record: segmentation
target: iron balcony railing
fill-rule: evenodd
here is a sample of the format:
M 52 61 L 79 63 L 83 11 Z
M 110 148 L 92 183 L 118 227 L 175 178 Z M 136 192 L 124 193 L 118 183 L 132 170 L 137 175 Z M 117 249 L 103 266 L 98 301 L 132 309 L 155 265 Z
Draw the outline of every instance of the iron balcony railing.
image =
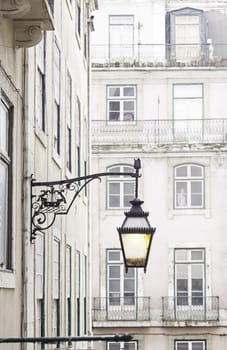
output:
M 120 320 L 127 321 L 125 320 L 138 321 L 150 321 L 150 297 L 135 297 L 131 297 L 107 298 L 94 297 L 93 302 L 93 321 L 116 321 Z
M 102 120 L 94 120 L 92 123 L 92 138 L 93 144 L 125 143 L 123 144 L 131 143 L 152 144 L 156 145 L 167 144 L 184 144 L 203 143 L 207 144 L 218 143 L 222 144 L 227 142 L 227 118 L 225 119 L 187 119 L 175 120 L 171 119 L 127 121 L 117 122 L 110 122 Z
M 162 297 L 162 315 L 163 321 L 219 321 L 219 297 L 214 296 L 212 297 L 180 297 L 176 298 L 172 297 Z
M 108 67 L 197 67 L 206 66 L 227 67 L 227 44 L 214 44 L 212 42 L 205 44 L 192 43 L 190 44 L 185 43 L 179 44 L 144 44 L 140 43 L 136 44 L 112 45 L 103 44 L 97 45 L 92 45 L 91 55 L 92 57 L 92 65 L 97 68 Z

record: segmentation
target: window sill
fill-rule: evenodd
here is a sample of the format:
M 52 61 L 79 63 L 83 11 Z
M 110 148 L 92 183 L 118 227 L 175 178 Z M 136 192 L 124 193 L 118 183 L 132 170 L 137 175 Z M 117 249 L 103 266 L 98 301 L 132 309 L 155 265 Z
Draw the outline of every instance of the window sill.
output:
M 16 284 L 15 279 L 15 275 L 13 271 L 9 270 L 0 270 L 0 288 L 14 289 Z
M 195 215 L 206 216 L 204 217 L 209 218 L 210 216 L 210 211 L 211 210 L 203 208 L 205 209 L 173 209 L 168 211 L 168 218 L 171 219 L 175 216 L 188 216 Z

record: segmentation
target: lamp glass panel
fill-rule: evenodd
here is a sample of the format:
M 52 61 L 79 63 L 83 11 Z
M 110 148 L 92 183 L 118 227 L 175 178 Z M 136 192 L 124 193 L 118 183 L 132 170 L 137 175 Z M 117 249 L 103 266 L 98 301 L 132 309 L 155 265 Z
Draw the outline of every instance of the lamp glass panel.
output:
M 135 228 L 139 227 L 146 228 L 150 228 L 149 224 L 145 217 L 138 217 L 134 216 L 136 217 L 127 217 L 125 222 L 123 226 L 129 228 Z
M 132 234 L 129 233 L 125 234 L 121 234 L 121 237 L 124 251 L 127 265 L 130 266 L 144 266 L 146 262 L 146 256 L 147 258 L 149 244 L 152 237 L 152 234 L 148 234 L 134 233 Z

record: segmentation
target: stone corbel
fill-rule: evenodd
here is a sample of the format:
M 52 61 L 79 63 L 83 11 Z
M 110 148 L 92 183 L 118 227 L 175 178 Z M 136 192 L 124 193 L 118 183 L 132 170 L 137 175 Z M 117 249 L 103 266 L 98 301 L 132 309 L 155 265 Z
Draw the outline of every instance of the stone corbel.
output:
M 15 46 L 21 48 L 31 47 L 36 45 L 41 41 L 42 37 L 42 32 L 43 26 L 42 22 L 38 21 L 19 21 L 15 20 L 14 23 L 14 33 L 15 37 L 14 38 L 15 42 Z
M 11 18 L 19 18 L 23 16 L 30 11 L 31 7 L 29 0 L 0 0 L 0 15 Z

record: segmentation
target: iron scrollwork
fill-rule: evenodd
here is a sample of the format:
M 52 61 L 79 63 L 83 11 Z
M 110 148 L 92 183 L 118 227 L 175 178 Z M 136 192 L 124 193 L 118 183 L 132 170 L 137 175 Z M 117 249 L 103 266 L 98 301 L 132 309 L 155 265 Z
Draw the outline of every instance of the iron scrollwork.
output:
M 37 232 L 43 232 L 50 228 L 54 223 L 57 215 L 67 215 L 73 203 L 83 189 L 92 181 L 96 179 L 100 181 L 102 177 L 114 175 L 127 175 L 135 178 L 135 191 L 137 197 L 138 185 L 138 179 L 140 176 L 139 172 L 140 166 L 140 161 L 138 158 L 134 163 L 135 172 L 111 172 L 99 173 L 75 178 L 66 180 L 43 182 L 38 182 L 31 178 L 31 242 L 36 238 Z M 39 189 L 37 191 L 33 188 Z

